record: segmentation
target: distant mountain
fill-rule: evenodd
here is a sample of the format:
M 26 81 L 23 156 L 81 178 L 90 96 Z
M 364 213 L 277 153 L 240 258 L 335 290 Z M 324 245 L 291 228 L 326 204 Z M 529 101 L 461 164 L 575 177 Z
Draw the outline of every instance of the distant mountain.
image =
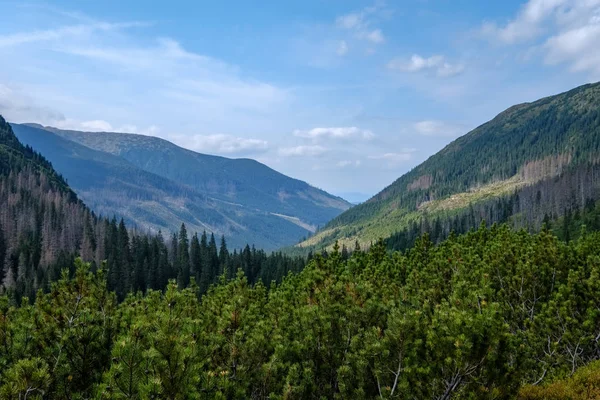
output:
M 373 195 L 369 194 L 360 192 L 342 192 L 340 193 L 336 193 L 338 196 L 343 198 L 352 204 L 356 205 L 366 201 Z
M 195 153 L 158 138 L 139 135 L 118 133 L 95 133 L 60 130 L 33 124 L 13 124 L 14 132 L 20 140 L 46 156 L 65 177 L 71 186 L 92 209 L 104 215 L 117 214 L 144 230 L 175 231 L 183 221 L 190 231 L 209 231 L 219 235 L 224 234 L 232 246 L 241 246 L 249 243 L 268 250 L 295 243 L 349 207 L 349 203 L 303 182 L 283 175 L 256 161 L 247 159 L 232 159 Z
M 484 221 L 489 223 L 507 221 L 515 226 L 535 230 L 540 228 L 542 223 L 591 206 L 600 196 L 600 83 L 582 86 L 565 93 L 509 108 L 495 118 L 456 140 L 367 201 L 339 215 L 308 240 L 302 243 L 301 247 L 327 247 L 337 240 L 351 247 L 357 241 L 366 245 L 379 238 L 391 237 L 394 247 L 402 248 L 410 245 L 415 236 L 427 231 L 439 240 L 453 231 L 462 232 Z

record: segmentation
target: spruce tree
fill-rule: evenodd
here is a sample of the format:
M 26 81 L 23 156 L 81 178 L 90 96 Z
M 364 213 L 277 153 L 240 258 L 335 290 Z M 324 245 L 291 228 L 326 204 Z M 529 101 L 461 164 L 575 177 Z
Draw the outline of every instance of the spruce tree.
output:
M 184 288 L 188 286 L 190 282 L 190 265 L 189 242 L 186 229 L 185 224 L 182 224 L 180 229 L 179 236 L 179 240 L 177 254 L 177 280 L 179 288 Z
M 6 245 L 4 237 L 4 234 L 1 223 L 0 226 L 0 283 L 2 283 L 4 279 L 4 269 L 6 254 Z
M 200 279 L 198 283 L 200 293 L 205 293 L 211 283 L 212 276 L 211 275 L 210 262 L 207 239 L 206 231 L 204 231 L 201 237 L 200 242 L 200 252 L 202 261 L 201 265 L 202 265 L 200 273 Z
M 148 288 L 155 290 L 162 288 L 161 284 L 162 282 L 160 270 L 160 261 L 161 251 L 158 238 L 163 236 L 159 230 L 157 237 L 152 237 L 150 245 L 150 263 L 148 275 L 147 280 L 147 284 Z
M 159 250 L 159 256 L 158 267 L 159 275 L 158 280 L 160 283 L 159 288 L 164 289 L 167 285 L 168 281 L 170 278 L 169 274 L 172 268 L 169 262 L 169 255 L 168 250 L 163 238 L 162 234 L 159 232 L 157 239 L 157 243 Z
M 213 233 L 211 233 L 210 239 L 208 247 L 208 251 L 209 267 L 211 272 L 210 275 L 210 282 L 212 283 L 216 282 L 217 279 L 220 274 L 219 267 L 219 262 L 218 251 L 215 238 Z
M 129 235 L 123 219 L 121 219 L 119 224 L 118 231 L 117 245 L 118 247 L 118 258 L 119 268 L 118 281 L 116 285 L 116 292 L 119 299 L 123 299 L 131 287 L 131 277 L 132 273 L 131 258 L 131 252 L 129 240 Z
M 219 255 L 219 259 L 220 269 L 219 273 L 221 274 L 225 273 L 227 278 L 233 278 L 233 274 L 229 267 L 229 255 L 227 247 L 226 240 L 224 235 L 222 235 L 220 244 Z
M 202 253 L 200 244 L 197 233 L 195 233 L 192 238 L 190 246 L 190 276 L 194 277 L 196 284 L 200 284 L 202 272 Z

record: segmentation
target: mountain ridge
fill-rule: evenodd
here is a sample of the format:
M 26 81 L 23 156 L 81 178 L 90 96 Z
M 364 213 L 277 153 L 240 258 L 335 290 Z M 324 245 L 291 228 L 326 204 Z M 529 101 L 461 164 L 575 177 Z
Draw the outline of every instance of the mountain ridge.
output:
M 15 132 L 23 142 L 35 147 L 50 158 L 92 208 L 106 215 L 116 214 L 125 217 L 130 223 L 147 230 L 175 231 L 182 221 L 193 231 L 207 230 L 219 235 L 223 234 L 235 245 L 243 246 L 248 242 L 269 250 L 296 243 L 351 204 L 297 179 L 288 177 L 252 159 L 231 159 L 224 157 L 200 154 L 176 145 L 163 139 L 136 134 L 66 131 L 34 124 L 13 124 Z M 88 179 L 87 174 L 95 174 L 94 179 Z
M 365 202 L 337 216 L 301 246 L 331 246 L 336 239 L 349 246 L 357 240 L 365 245 L 381 237 L 387 237 L 421 220 L 425 214 L 433 218 L 439 210 L 428 213 L 432 207 L 457 195 L 459 199 L 455 205 L 446 209 L 446 214 L 492 199 L 498 199 L 523 190 L 526 186 L 536 184 L 584 164 L 597 164 L 600 160 L 600 82 L 581 86 L 560 94 L 513 106 L 463 136 L 459 137 Z M 593 174 L 591 183 L 596 187 L 596 182 Z M 496 218 L 480 218 L 493 222 Z M 536 216 L 535 227 L 539 227 L 539 222 Z M 597 197 L 595 193 L 589 196 Z
M 238 174 L 234 179 L 252 179 L 256 177 L 255 172 L 271 174 L 279 180 L 286 180 L 302 187 L 315 190 L 318 194 L 326 195 L 334 200 L 340 208 L 348 207 L 349 203 L 338 196 L 331 195 L 324 191 L 296 178 L 289 177 L 275 170 L 268 166 L 250 158 L 229 158 L 221 156 L 199 153 L 177 145 L 163 138 L 138 134 L 115 132 L 88 132 L 69 130 L 63 130 L 51 127 L 41 127 L 60 136 L 94 149 L 121 156 L 135 165 L 145 170 L 173 179 L 171 168 L 164 169 L 164 163 L 154 161 L 165 161 L 166 153 L 172 154 L 176 152 L 180 152 L 198 162 L 206 165 L 218 163 L 227 177 L 231 179 L 231 172 L 227 168 L 236 167 L 232 164 L 244 164 L 244 168 L 236 169 L 233 173 Z M 186 181 L 185 183 L 194 187 L 198 180 L 188 175 L 176 180 Z M 136 153 L 141 148 L 145 150 L 152 149 L 159 146 L 160 154 Z M 259 171 L 253 170 L 249 173 L 248 168 L 259 167 Z M 191 165 L 190 159 L 185 162 Z M 202 184 L 206 180 L 199 180 Z

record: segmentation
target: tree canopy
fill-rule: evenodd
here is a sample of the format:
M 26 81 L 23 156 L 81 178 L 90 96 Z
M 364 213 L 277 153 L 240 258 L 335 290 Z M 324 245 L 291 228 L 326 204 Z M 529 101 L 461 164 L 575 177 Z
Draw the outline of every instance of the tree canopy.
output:
M 174 277 L 163 290 L 129 293 L 120 304 L 108 285 L 112 269 L 100 266 L 95 274 L 82 260 L 75 260 L 76 275 L 71 279 L 66 271 L 47 294 L 39 293 L 32 305 L 24 298 L 21 306 L 13 306 L 5 296 L 0 306 L 0 393 L 7 398 L 49 398 L 172 399 L 205 398 L 241 399 L 374 398 L 490 399 L 515 398 L 523 384 L 540 385 L 573 375 L 581 367 L 599 358 L 600 316 L 600 233 L 585 233 L 566 244 L 547 230 L 535 235 L 501 226 L 485 227 L 435 244 L 425 235 L 406 253 L 389 253 L 381 241 L 365 252 L 358 250 L 344 258 L 338 246 L 326 256 L 316 255 L 302 272 L 289 274 L 278 284 L 250 283 L 241 267 L 233 280 L 226 280 L 227 272 L 201 296 L 195 273 L 190 272 L 190 285 L 182 289 Z M 534 399 L 532 389 L 522 389 L 521 395 Z

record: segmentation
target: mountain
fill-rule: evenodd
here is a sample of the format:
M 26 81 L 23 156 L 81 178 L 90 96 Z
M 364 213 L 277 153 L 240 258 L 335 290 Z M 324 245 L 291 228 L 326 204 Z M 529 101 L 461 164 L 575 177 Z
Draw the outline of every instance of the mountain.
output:
M 247 245 L 240 251 L 229 252 L 226 238 L 216 238 L 210 234 L 194 234 L 181 224 L 178 234 L 166 237 L 128 229 L 123 221 L 98 217 L 84 204 L 47 159 L 19 141 L 9 124 L 0 115 L 0 230 L 0 300 L 6 293 L 12 304 L 20 304 L 24 296 L 34 300 L 39 290 L 48 291 L 51 283 L 64 276 L 64 270 L 71 277 L 75 272 L 75 257 L 81 257 L 82 261 L 91 263 L 93 271 L 102 265 L 107 289 L 115 292 L 120 301 L 129 293 L 164 289 L 170 280 L 175 280 L 180 287 L 188 287 L 193 277 L 200 293 L 204 293 L 211 285 L 224 277 L 233 278 L 241 269 L 250 283 L 279 281 L 290 272 L 298 272 L 305 266 L 305 259 L 288 257 L 280 253 L 268 254 L 264 251 Z M 160 195 L 202 203 L 203 199 L 200 195 L 189 195 L 190 189 L 150 173 L 137 169 L 121 158 L 97 151 L 59 137 L 49 132 L 21 126 L 22 137 L 34 136 L 37 144 L 45 148 L 50 156 L 74 169 L 79 168 L 81 173 L 71 175 L 78 184 L 89 189 L 83 193 L 88 194 L 94 184 L 100 184 L 96 196 L 106 192 L 102 201 L 118 199 L 118 195 L 128 198 L 134 193 L 143 201 L 155 204 L 156 210 L 167 209 L 169 204 Z M 199 209 L 204 218 L 211 211 L 218 217 L 224 218 L 215 211 Z
M 0 287 L 0 291 L 9 290 L 32 297 L 38 288 L 48 288 L 49 281 L 57 279 L 61 273 L 61 269 L 72 264 L 72 254 L 79 252 L 86 256 L 90 254 L 90 242 L 84 239 L 84 231 L 94 229 L 96 218 L 77 197 L 62 177 L 54 169 L 51 163 L 38 153 L 20 143 L 13 133 L 9 124 L 0 116 L 0 207 Z
M 488 223 L 509 221 L 517 228 L 539 229 L 542 223 L 593 205 L 600 195 L 600 83 L 582 86 L 562 94 L 511 107 L 493 119 L 454 141 L 366 202 L 347 211 L 332 220 L 315 235 L 298 246 L 305 247 L 327 247 L 337 240 L 348 246 L 353 246 L 355 242 L 366 245 L 379 238 L 391 237 L 398 247 L 407 247 L 421 233 L 428 232 L 439 240 L 453 231 L 466 231 L 484 220 Z
M 337 193 L 337 195 L 343 198 L 352 204 L 355 205 L 359 204 L 367 200 L 371 197 L 371 194 L 369 194 L 358 192 L 344 192 L 340 193 Z
M 66 171 L 69 183 L 86 203 L 99 214 L 111 217 L 115 214 L 123 218 L 132 225 L 136 225 L 142 230 L 149 230 L 155 227 L 168 231 L 174 231 L 178 229 L 171 221 L 178 225 L 185 222 L 191 232 L 207 230 L 211 231 L 211 225 L 225 226 L 230 219 L 215 209 L 210 200 L 185 186 L 140 169 L 118 156 L 92 149 L 68 140 L 48 131 L 25 125 L 14 125 L 14 131 L 22 142 L 33 146 L 51 160 L 58 171 Z M 231 243 L 238 246 L 245 245 L 241 236 L 238 241 Z
M 256 161 L 247 159 L 232 159 L 201 154 L 182 148 L 162 139 L 140 135 L 104 132 L 96 133 L 60 130 L 33 124 L 12 124 L 18 138 L 48 157 L 82 199 L 96 212 L 106 215 L 116 214 L 143 230 L 176 231 L 183 221 L 190 231 L 207 231 L 226 236 L 231 245 L 238 247 L 250 243 L 265 249 L 272 249 L 295 243 L 349 207 L 350 203 L 298 180 L 287 177 Z

